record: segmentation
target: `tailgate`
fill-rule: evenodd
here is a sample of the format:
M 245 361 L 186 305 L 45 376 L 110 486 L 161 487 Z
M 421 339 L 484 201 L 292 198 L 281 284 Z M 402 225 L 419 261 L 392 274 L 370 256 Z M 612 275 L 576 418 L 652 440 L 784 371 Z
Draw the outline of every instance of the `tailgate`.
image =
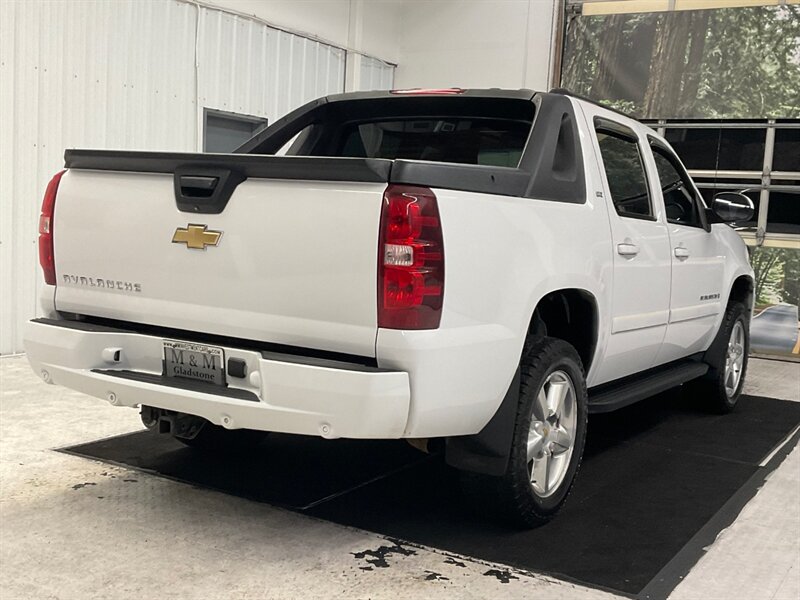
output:
M 57 277 L 56 308 L 62 311 L 200 332 L 366 356 L 375 354 L 377 277 L 376 268 L 379 221 L 385 183 L 248 178 L 238 185 L 220 214 L 195 214 L 177 209 L 172 173 L 155 173 L 70 169 L 61 180 L 55 209 L 54 244 Z M 205 244 L 205 250 L 188 247 Z

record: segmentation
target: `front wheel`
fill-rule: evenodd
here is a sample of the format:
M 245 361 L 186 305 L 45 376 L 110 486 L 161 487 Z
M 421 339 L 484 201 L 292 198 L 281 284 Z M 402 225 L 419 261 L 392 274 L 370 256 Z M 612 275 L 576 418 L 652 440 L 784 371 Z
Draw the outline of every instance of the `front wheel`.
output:
M 553 518 L 562 507 L 573 485 L 583 454 L 587 425 L 588 399 L 582 363 L 575 349 L 564 341 L 553 338 L 543 338 L 526 351 L 520 364 L 521 376 L 520 395 L 509 460 L 505 474 L 498 478 L 483 476 L 475 484 L 491 490 L 502 512 L 513 521 L 527 527 L 539 526 Z

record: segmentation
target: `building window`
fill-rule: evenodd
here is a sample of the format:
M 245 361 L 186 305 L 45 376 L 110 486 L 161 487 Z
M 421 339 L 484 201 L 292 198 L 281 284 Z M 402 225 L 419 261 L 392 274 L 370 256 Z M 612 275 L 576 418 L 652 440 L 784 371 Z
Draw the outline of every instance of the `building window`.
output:
M 691 164 L 693 169 L 751 171 L 762 171 L 765 146 L 765 129 L 756 127 L 752 129 L 731 129 L 717 128 L 712 126 L 706 129 L 668 129 L 665 136 L 675 150 L 687 164 Z
M 267 126 L 267 118 L 215 110 L 206 108 L 204 112 L 203 143 L 203 151 L 213 153 L 230 153 Z
M 779 125 L 776 131 L 773 158 L 773 171 L 786 172 L 800 172 L 800 128 L 790 129 L 786 129 L 780 128 L 780 120 Z M 792 123 L 788 119 L 786 123 Z

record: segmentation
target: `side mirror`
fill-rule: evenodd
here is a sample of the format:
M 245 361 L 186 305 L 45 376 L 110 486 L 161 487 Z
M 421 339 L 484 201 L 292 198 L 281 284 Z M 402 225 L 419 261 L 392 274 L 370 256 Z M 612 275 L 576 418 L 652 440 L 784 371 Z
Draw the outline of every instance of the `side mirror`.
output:
M 755 209 L 753 202 L 749 197 L 740 192 L 734 192 L 726 191 L 718 193 L 714 196 L 711 204 L 711 209 L 716 216 L 723 222 L 730 223 L 744 221 L 750 221 L 754 215 Z

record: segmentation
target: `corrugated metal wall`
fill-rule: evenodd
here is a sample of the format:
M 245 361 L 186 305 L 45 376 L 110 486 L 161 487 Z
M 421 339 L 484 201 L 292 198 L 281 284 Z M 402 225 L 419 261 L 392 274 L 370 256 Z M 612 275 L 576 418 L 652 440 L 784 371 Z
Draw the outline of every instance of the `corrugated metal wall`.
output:
M 376 90 L 388 90 L 393 88 L 395 66 L 376 58 L 362 56 L 361 59 L 359 88 L 363 91 Z
M 271 122 L 306 101 L 322 95 L 344 91 L 346 51 L 304 37 L 280 31 L 255 20 L 175 0 L 92 2 L 0 1 L 0 354 L 22 351 L 22 325 L 36 314 L 41 277 L 38 271 L 37 223 L 42 194 L 49 178 L 63 165 L 63 150 L 68 147 L 196 151 L 201 148 L 203 107 L 267 117 Z
M 308 101 L 328 93 L 344 91 L 345 50 L 272 28 L 250 19 L 202 7 L 199 12 L 198 43 L 198 92 L 201 106 L 223 110 L 268 117 L 271 121 Z

